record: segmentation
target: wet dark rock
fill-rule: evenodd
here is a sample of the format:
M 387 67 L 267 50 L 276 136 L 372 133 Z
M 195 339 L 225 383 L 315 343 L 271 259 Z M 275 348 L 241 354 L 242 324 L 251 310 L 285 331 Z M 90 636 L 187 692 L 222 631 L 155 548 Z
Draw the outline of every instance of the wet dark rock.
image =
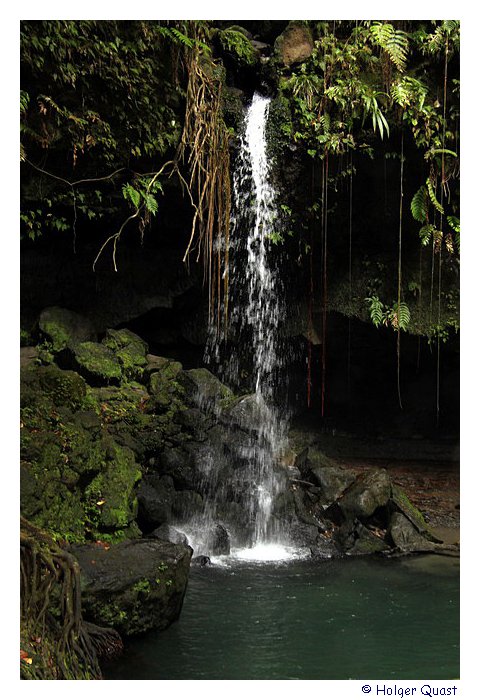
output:
M 226 528 L 220 523 L 215 523 L 208 533 L 207 538 L 207 545 L 208 549 L 214 556 L 223 555 L 228 555 L 230 552 L 230 536 Z
M 193 439 L 199 442 L 204 442 L 207 438 L 207 431 L 212 425 L 212 421 L 206 417 L 204 413 L 198 409 L 194 408 L 185 408 L 178 411 L 174 416 L 174 422 L 181 426 L 184 431 L 192 435 Z
M 149 474 L 144 477 L 140 483 L 137 493 L 139 511 L 138 516 L 142 530 L 147 532 L 158 526 L 169 522 L 172 517 L 172 506 L 175 496 L 175 491 L 172 478 L 168 476 L 160 477 L 155 474 Z
M 131 635 L 142 633 L 152 629 L 164 629 L 177 619 L 181 610 L 187 585 L 192 549 L 184 545 L 178 545 L 152 538 L 128 540 L 108 548 L 97 545 L 82 545 L 71 548 L 79 563 L 81 572 L 82 608 L 85 619 L 101 626 L 112 627 L 122 634 Z
M 256 434 L 260 432 L 263 423 L 263 419 L 260 408 L 257 402 L 255 395 L 249 395 L 236 400 L 221 413 L 219 417 L 220 422 L 231 429 L 235 429 Z
M 403 491 L 398 486 L 394 484 L 392 488 L 392 501 L 396 509 L 402 513 L 410 522 L 417 531 L 425 538 L 433 542 L 441 543 L 441 540 L 435 536 L 427 524 L 422 514 L 411 502 Z
M 175 492 L 174 495 L 172 505 L 172 513 L 175 518 L 181 521 L 185 521 L 194 516 L 202 513 L 204 509 L 204 505 L 202 497 L 199 493 L 189 490 Z
M 229 406 L 233 400 L 234 396 L 230 389 L 224 385 L 221 381 L 205 368 L 186 370 L 179 379 L 185 388 L 190 401 L 199 409 L 205 411 L 216 412 Z
M 160 473 L 170 475 L 177 490 L 191 490 L 194 488 L 197 478 L 196 472 L 194 468 L 195 461 L 193 453 L 194 447 L 187 449 L 181 446 L 166 447 L 162 450 L 156 463 L 156 468 Z
M 386 506 L 391 496 L 392 488 L 390 477 L 385 469 L 373 469 L 358 476 L 353 485 L 348 488 L 338 502 L 342 510 L 347 518 L 358 517 L 362 519 L 367 519 L 380 507 Z
M 428 540 L 423 536 L 419 532 L 408 518 L 403 514 L 399 512 L 394 512 L 392 516 L 388 533 L 395 547 L 404 552 L 427 551 L 434 551 L 436 547 L 434 543 Z
M 334 538 L 339 550 L 349 555 L 368 555 L 383 552 L 389 549 L 389 545 L 385 542 L 383 538 L 375 534 L 364 525 L 357 518 L 352 521 L 346 522 L 339 528 L 335 531 Z
M 317 505 L 317 501 L 310 501 L 306 492 L 300 489 L 296 489 L 293 491 L 293 495 L 296 513 L 299 520 L 308 525 L 312 525 L 316 527 L 323 527 L 323 509 L 321 505 Z
M 293 545 L 314 548 L 318 545 L 317 544 L 319 534 L 319 530 L 317 526 L 313 524 L 308 524 L 297 520 L 290 523 L 288 530 L 288 535 Z
M 198 555 L 200 556 L 193 557 L 191 561 L 192 565 L 202 566 L 209 566 L 211 565 L 211 561 L 209 557 L 205 555 Z
M 163 524 L 150 533 L 148 537 L 152 537 L 170 542 L 176 544 L 188 545 L 188 539 L 186 535 L 182 532 L 171 526 L 167 524 Z
M 66 348 L 85 341 L 91 341 L 96 339 L 96 332 L 93 324 L 89 319 L 73 311 L 60 307 L 52 306 L 44 309 L 39 316 L 38 326 L 41 334 L 51 345 L 53 352 L 58 352 Z

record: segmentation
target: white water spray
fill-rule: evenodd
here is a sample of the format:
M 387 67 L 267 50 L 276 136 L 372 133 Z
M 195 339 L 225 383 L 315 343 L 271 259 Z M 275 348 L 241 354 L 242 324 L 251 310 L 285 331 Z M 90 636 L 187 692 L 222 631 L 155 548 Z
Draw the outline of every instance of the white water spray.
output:
M 247 372 L 251 377 L 254 394 L 248 397 L 248 411 L 256 439 L 242 447 L 242 459 L 249 463 L 243 472 L 249 488 L 243 498 L 252 527 L 251 546 L 279 543 L 281 537 L 272 512 L 282 483 L 274 466 L 285 444 L 286 421 L 275 407 L 275 391 L 282 362 L 279 347 L 279 331 L 284 318 L 283 299 L 280 277 L 274 264 L 278 251 L 272 255 L 271 246 L 278 220 L 267 152 L 266 128 L 271 99 L 256 93 L 247 111 L 234 174 L 231 231 L 231 246 L 229 334 L 234 341 L 225 359 L 224 337 L 219 338 L 216 329 L 212 329 L 206 355 L 215 362 L 215 371 L 220 371 L 225 382 L 232 386 L 242 384 L 240 374 L 248 355 Z

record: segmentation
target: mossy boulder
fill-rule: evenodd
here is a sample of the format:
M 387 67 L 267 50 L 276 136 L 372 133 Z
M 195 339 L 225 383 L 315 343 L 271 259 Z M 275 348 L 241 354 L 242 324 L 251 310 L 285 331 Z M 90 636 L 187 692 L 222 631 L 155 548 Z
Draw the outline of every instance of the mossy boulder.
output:
M 406 516 L 402 513 L 398 512 L 393 512 L 388 533 L 394 546 L 403 552 L 426 551 L 434 551 L 436 547 L 434 543 L 423 536 Z
M 81 376 L 71 370 L 61 370 L 53 366 L 30 368 L 21 373 L 21 510 L 23 515 L 61 539 L 77 542 L 90 538 L 109 537 L 115 539 L 125 536 L 126 531 L 140 533 L 134 524 L 136 510 L 136 498 L 134 488 L 141 475 L 139 467 L 131 450 L 117 443 L 106 429 L 107 422 L 101 412 L 94 410 L 95 403 L 89 394 L 90 390 Z
M 20 373 L 21 390 L 21 406 L 33 409 L 41 404 L 45 406 L 47 402 L 53 407 L 66 407 L 73 410 L 82 406 L 87 392 L 87 387 L 84 379 L 76 372 L 69 370 L 62 370 L 53 365 L 42 367 L 29 366 Z
M 122 329 L 118 330 L 108 329 L 102 343 L 114 353 L 120 363 L 124 376 L 128 379 L 141 379 L 143 376 L 143 371 L 147 364 L 147 360 L 148 344 L 137 335 L 128 329 Z
M 136 517 L 138 506 L 134 489 L 142 475 L 133 453 L 129 448 L 118 445 L 111 438 L 107 438 L 103 444 L 105 451 L 105 463 L 103 469 L 90 483 L 86 489 L 85 494 L 86 509 L 98 530 L 106 532 L 119 531 L 130 526 Z
M 296 457 L 295 464 L 303 478 L 310 480 L 321 488 L 322 497 L 322 501 L 324 505 L 332 503 L 341 497 L 348 487 L 352 485 L 355 480 L 355 475 L 351 471 L 340 466 L 333 460 L 320 451 L 310 447 L 306 450 Z
M 185 371 L 180 379 L 184 387 L 189 402 L 201 410 L 208 411 L 219 411 L 227 408 L 231 405 L 235 398 L 233 392 L 208 370 L 205 368 L 198 368 Z
M 152 373 L 149 380 L 149 390 L 151 397 L 149 404 L 149 412 L 164 414 L 168 412 L 172 418 L 176 411 L 181 410 L 184 406 L 183 401 L 185 394 L 185 390 L 183 384 L 178 381 L 179 377 L 183 374 L 182 365 L 178 362 L 164 358 L 157 358 L 165 361 L 159 364 L 159 370 Z
M 395 510 L 403 514 L 410 522 L 416 530 L 419 533 L 425 538 L 433 542 L 441 543 L 441 540 L 434 535 L 425 520 L 422 514 L 411 502 L 403 490 L 395 484 L 392 485 L 392 500 Z
M 389 475 L 385 469 L 372 469 L 358 476 L 354 483 L 346 490 L 338 502 L 341 509 L 348 519 L 354 518 L 367 519 L 373 515 L 377 509 L 386 506 L 390 499 L 392 491 L 392 484 Z
M 119 385 L 122 378 L 122 367 L 119 360 L 111 349 L 102 344 L 93 342 L 83 342 L 75 345 L 73 349 L 73 357 L 75 366 L 78 371 L 91 385 L 98 386 L 113 384 Z
M 87 318 L 73 311 L 59 307 L 53 306 L 45 309 L 41 312 L 38 323 L 40 334 L 50 345 L 54 354 L 66 348 L 71 347 L 78 343 L 94 340 L 96 337 L 95 329 L 92 323 Z
M 190 547 L 180 544 L 174 544 L 153 538 L 125 541 L 107 548 L 102 546 L 88 545 L 73 548 L 73 553 L 79 562 L 81 574 L 83 618 L 98 625 L 112 627 L 123 635 L 133 635 L 143 633 L 151 629 L 164 629 L 177 619 L 181 610 L 186 589 L 192 552 Z
M 311 56 L 314 45 L 312 33 L 309 27 L 305 24 L 299 21 L 291 21 L 283 32 L 276 38 L 274 46 L 274 55 L 276 60 L 282 65 L 288 67 L 306 60 Z

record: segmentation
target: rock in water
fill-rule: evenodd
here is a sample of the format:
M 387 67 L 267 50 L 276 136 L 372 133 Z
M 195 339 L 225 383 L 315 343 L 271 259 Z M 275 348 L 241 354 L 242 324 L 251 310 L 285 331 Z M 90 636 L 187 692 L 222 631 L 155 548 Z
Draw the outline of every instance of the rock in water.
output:
M 184 545 L 178 545 L 159 540 L 146 539 L 126 540 L 109 548 L 100 544 L 72 546 L 72 551 L 79 563 L 81 571 L 82 606 L 85 619 L 101 626 L 112 627 L 123 635 L 134 635 L 153 629 L 164 629 L 179 617 L 187 585 L 192 549 Z

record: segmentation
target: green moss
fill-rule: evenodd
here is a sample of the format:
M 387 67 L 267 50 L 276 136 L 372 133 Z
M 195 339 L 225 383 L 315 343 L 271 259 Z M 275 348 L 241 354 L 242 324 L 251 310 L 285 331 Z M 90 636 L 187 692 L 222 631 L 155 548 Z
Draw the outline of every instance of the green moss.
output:
M 20 331 L 20 346 L 23 347 L 29 346 L 31 343 L 31 337 L 30 333 L 26 330 L 21 328 Z
M 86 509 L 94 530 L 119 530 L 128 526 L 134 520 L 137 510 L 137 501 L 134 494 L 134 487 L 141 477 L 141 472 L 136 462 L 133 452 L 129 448 L 118 445 L 110 438 L 105 441 L 107 458 L 105 469 L 94 478 L 85 491 Z
M 147 364 L 146 355 L 148 351 L 148 345 L 138 336 L 132 332 L 126 329 L 116 330 L 109 329 L 102 343 L 108 348 L 114 352 L 120 363 L 124 376 L 128 379 L 141 379 L 143 375 L 143 369 Z
M 432 541 L 439 541 L 432 532 L 425 520 L 422 514 L 410 501 L 404 491 L 394 484 L 392 485 L 392 500 L 397 507 L 410 521 L 414 526 L 423 536 Z
M 132 590 L 137 593 L 143 593 L 148 595 L 150 593 L 151 589 L 151 585 L 148 579 L 141 579 L 133 585 Z
M 84 379 L 74 371 L 60 369 L 54 365 L 44 367 L 30 367 L 21 372 L 21 406 L 42 409 L 42 404 L 49 403 L 55 408 L 66 407 L 73 410 L 81 407 L 86 396 L 86 385 Z
M 182 368 L 181 364 L 173 361 L 166 361 L 164 367 L 151 375 L 149 386 L 151 397 L 148 404 L 148 410 L 152 412 L 161 413 L 165 413 L 172 418 L 178 410 L 184 408 L 183 400 L 185 395 L 185 388 L 176 380 Z
M 108 384 L 119 384 L 122 377 L 122 369 L 119 361 L 113 352 L 107 346 L 97 343 L 87 341 L 76 345 L 74 350 L 75 360 L 79 373 L 83 376 L 91 383 L 103 385 Z

